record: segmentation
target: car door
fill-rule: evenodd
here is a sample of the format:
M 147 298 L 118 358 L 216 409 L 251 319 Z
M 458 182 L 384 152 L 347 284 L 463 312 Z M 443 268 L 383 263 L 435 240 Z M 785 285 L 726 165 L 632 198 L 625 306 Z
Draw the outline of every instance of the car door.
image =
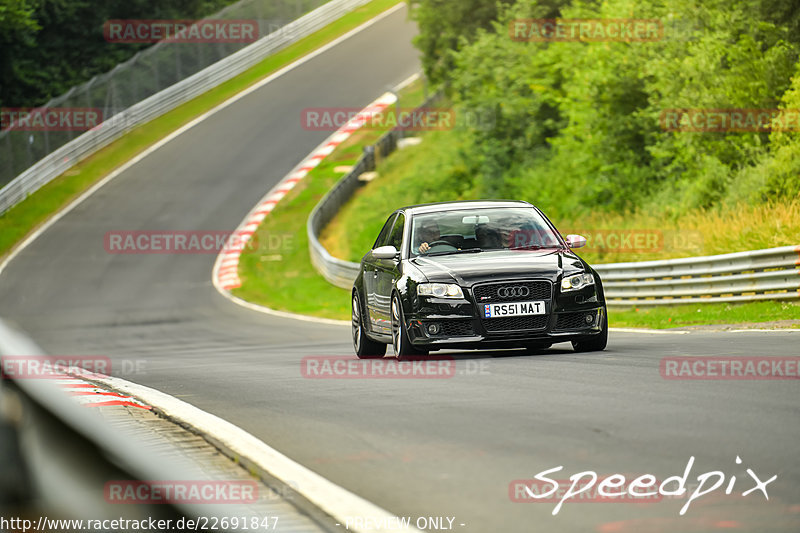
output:
M 382 332 L 391 334 L 391 300 L 393 287 L 400 274 L 399 268 L 400 262 L 399 257 L 392 259 L 375 260 L 376 284 L 374 299 L 375 325 Z M 393 246 L 401 252 L 405 225 L 405 217 L 403 213 L 398 213 L 388 240 L 387 245 Z
M 372 331 L 384 333 L 383 328 L 375 326 L 375 319 L 379 314 L 376 308 L 376 300 L 377 278 L 378 274 L 377 267 L 379 260 L 373 257 L 371 251 L 365 258 L 363 262 L 363 271 L 364 295 L 366 306 L 366 311 L 370 325 L 369 327 Z M 391 231 L 398 213 L 393 213 L 387 220 L 382 229 L 372 248 L 373 250 L 379 247 L 387 245 L 391 236 Z

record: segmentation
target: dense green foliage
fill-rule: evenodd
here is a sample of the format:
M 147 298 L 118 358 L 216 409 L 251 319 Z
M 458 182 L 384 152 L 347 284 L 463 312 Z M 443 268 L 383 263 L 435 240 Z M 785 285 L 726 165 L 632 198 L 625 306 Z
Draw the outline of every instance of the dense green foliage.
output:
M 103 36 L 103 23 L 110 19 L 190 19 L 212 14 L 235 0 L 161 0 L 157 2 L 146 0 L 0 0 L 0 107 L 26 107 L 40 105 L 98 74 L 108 71 L 149 44 L 108 43 Z
M 417 42 L 423 52 L 425 69 L 431 80 L 446 87 L 462 114 L 477 110 L 492 111 L 495 120 L 467 130 L 469 140 L 462 150 L 466 171 L 458 171 L 475 196 L 524 198 L 539 204 L 556 217 L 568 213 L 654 211 L 675 216 L 692 209 L 797 196 L 800 192 L 800 144 L 797 132 L 702 132 L 668 131 L 659 119 L 669 109 L 800 109 L 800 10 L 794 0 L 660 0 L 556 1 L 518 0 L 512 4 L 487 0 L 470 2 L 478 18 L 470 25 L 449 18 L 459 0 L 420 0 L 415 13 L 423 32 Z M 557 15 L 565 19 L 656 19 L 664 26 L 663 38 L 646 42 L 527 42 L 511 39 L 509 23 L 518 19 L 545 18 Z M 485 19 L 494 14 L 494 23 Z
M 415 19 L 421 31 L 415 39 L 415 45 L 424 52 L 422 61 L 428 79 L 436 83 L 446 82 L 454 66 L 454 51 L 477 35 L 478 30 L 490 30 L 498 15 L 498 4 L 510 4 L 515 0 L 497 0 L 497 2 L 482 0 L 407 0 L 415 15 Z

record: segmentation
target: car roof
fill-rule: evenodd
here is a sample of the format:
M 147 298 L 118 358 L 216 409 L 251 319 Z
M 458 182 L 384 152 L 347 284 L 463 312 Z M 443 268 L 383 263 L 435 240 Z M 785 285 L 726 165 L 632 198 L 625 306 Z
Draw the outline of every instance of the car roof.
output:
M 410 215 L 458 210 L 465 209 L 473 209 L 507 207 L 533 207 L 533 205 L 525 201 L 513 200 L 487 200 L 469 201 L 458 201 L 431 203 L 414 205 L 404 207 L 398 210 Z

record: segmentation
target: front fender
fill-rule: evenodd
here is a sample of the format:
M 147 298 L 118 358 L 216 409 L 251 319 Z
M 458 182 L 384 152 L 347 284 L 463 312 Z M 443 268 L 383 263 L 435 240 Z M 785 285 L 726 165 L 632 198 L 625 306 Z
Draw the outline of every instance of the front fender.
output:
M 403 265 L 403 271 L 399 278 L 394 282 L 393 293 L 399 295 L 405 315 L 416 313 L 419 308 L 419 298 L 417 295 L 417 288 L 418 284 L 428 281 L 420 270 L 407 263 Z
M 595 269 L 588 265 L 587 266 L 588 268 L 594 276 L 595 280 L 596 290 L 599 303 L 605 303 L 605 298 L 603 285 L 602 280 L 599 274 Z

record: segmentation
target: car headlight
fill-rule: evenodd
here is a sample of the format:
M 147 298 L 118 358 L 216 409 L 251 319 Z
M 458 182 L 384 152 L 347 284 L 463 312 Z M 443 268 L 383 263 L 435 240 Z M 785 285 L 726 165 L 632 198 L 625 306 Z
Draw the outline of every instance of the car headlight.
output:
M 593 275 L 589 273 L 585 273 L 583 274 L 573 275 L 563 278 L 561 284 L 561 290 L 562 292 L 578 290 L 583 288 L 589 285 L 593 285 L 595 282 Z
M 417 286 L 417 294 L 420 296 L 429 296 L 441 298 L 465 298 L 459 285 L 455 284 L 431 283 L 422 283 Z

